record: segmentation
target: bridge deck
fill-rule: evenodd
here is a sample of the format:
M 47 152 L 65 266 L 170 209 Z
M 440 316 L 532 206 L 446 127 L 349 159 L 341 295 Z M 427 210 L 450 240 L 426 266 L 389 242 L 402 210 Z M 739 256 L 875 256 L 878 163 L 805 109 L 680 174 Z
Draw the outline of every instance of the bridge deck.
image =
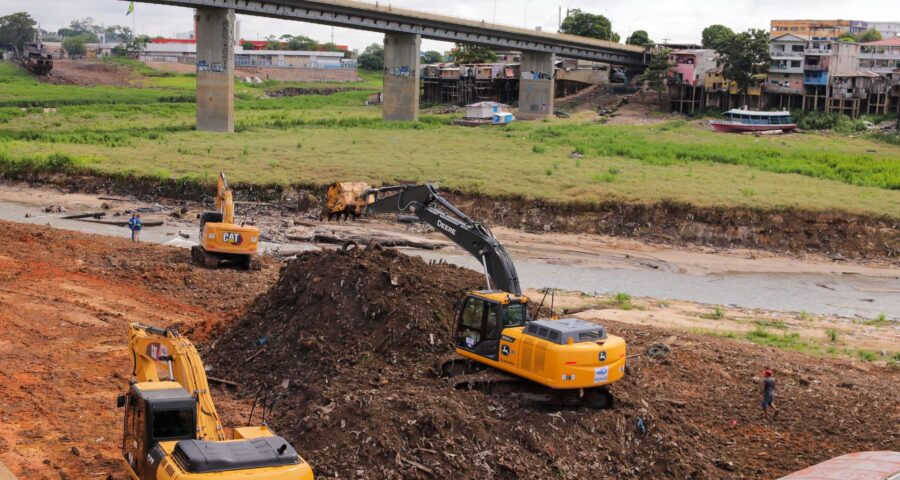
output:
M 429 39 L 454 42 L 464 42 L 517 50 L 553 53 L 566 57 L 602 61 L 620 65 L 641 67 L 645 65 L 645 52 L 643 47 L 615 43 L 607 41 L 571 35 L 539 31 L 399 8 L 350 0 L 135 0 L 141 2 L 190 7 L 213 7 L 234 9 L 237 13 L 295 20 L 388 33 L 413 33 Z

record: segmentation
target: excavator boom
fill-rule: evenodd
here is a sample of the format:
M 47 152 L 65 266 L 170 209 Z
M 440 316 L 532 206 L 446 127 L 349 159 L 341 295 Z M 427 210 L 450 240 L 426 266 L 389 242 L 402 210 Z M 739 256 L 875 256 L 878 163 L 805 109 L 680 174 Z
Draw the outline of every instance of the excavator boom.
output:
M 129 329 L 129 344 L 134 364 L 133 375 L 137 382 L 160 382 L 159 368 L 161 367 L 167 380 L 177 382 L 196 398 L 198 407 L 197 424 L 197 439 L 224 440 L 225 436 L 221 422 L 210 394 L 207 377 L 202 362 L 194 345 L 175 331 L 170 329 L 163 329 L 136 324 L 132 324 Z
M 266 425 L 235 427 L 226 434 L 213 402 L 203 364 L 195 347 L 175 330 L 132 324 L 128 332 L 128 341 L 133 361 L 132 380 L 127 394 L 120 395 L 117 403 L 124 411 L 122 453 L 131 477 L 135 480 L 314 480 L 312 469 L 285 439 L 272 432 Z
M 416 215 L 421 221 L 430 225 L 476 258 L 483 266 L 488 285 L 488 290 L 495 289 L 521 296 L 522 292 L 515 266 L 502 244 L 493 235 L 488 228 L 470 218 L 440 195 L 432 184 L 404 185 L 370 189 L 365 192 L 364 196 L 375 195 L 375 200 L 367 205 L 366 213 L 410 213 Z

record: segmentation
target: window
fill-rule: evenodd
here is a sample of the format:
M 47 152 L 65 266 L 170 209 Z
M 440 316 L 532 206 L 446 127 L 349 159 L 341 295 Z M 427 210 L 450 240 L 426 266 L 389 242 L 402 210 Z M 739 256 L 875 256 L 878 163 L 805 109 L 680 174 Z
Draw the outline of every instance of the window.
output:
M 797 68 L 801 67 L 801 61 L 797 60 L 793 60 L 792 62 L 791 60 L 791 67 L 793 68 Z
M 602 334 L 598 331 L 594 331 L 592 332 L 582 332 L 578 334 L 578 342 L 582 342 L 597 341 L 602 339 Z
M 180 410 L 167 410 L 155 412 L 152 427 L 153 439 L 158 440 L 182 438 L 192 438 L 195 429 L 194 425 L 193 412 L 189 409 L 184 409 Z
M 524 325 L 527 319 L 526 305 L 519 303 L 507 305 L 504 311 L 505 318 L 503 320 L 503 327 L 515 327 Z
M 484 303 L 482 300 L 471 297 L 467 299 L 463 310 L 461 322 L 464 327 L 474 330 L 481 331 Z
M 488 305 L 487 317 L 486 319 L 485 332 L 486 336 L 490 337 L 497 329 L 497 319 L 498 315 L 497 312 L 500 307 L 498 304 L 492 304 L 494 303 Z

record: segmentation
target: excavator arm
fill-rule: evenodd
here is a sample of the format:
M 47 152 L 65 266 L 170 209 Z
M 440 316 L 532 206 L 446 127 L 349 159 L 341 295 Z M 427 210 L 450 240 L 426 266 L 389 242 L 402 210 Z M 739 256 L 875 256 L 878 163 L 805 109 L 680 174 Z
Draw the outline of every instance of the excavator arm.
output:
M 225 433 L 211 397 L 207 377 L 200 356 L 192 343 L 173 330 L 146 326 L 133 323 L 129 328 L 128 338 L 134 366 L 132 375 L 137 382 L 161 382 L 159 371 L 160 367 L 165 373 L 165 379 L 177 382 L 197 400 L 197 438 L 203 440 L 225 440 Z
M 416 215 L 421 221 L 430 225 L 476 258 L 483 266 L 489 290 L 493 288 L 519 296 L 522 294 L 517 272 L 511 258 L 503 246 L 486 227 L 470 218 L 440 195 L 432 184 L 404 185 L 369 189 L 362 195 L 365 199 L 374 194 L 374 200 L 367 204 L 365 211 L 371 213 L 410 213 Z
M 232 192 L 229 187 L 224 172 L 221 172 L 217 183 L 217 192 L 215 205 L 217 211 L 223 215 L 222 223 L 229 224 L 234 224 L 234 205 Z

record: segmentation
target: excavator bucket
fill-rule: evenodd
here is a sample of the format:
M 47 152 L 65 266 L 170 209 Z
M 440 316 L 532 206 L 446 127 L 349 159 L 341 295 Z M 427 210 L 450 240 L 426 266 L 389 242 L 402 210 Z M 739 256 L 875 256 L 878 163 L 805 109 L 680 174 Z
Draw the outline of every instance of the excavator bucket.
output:
M 367 183 L 361 182 L 335 182 L 328 187 L 326 198 L 326 202 L 320 218 L 329 220 L 343 216 L 356 218 L 360 216 L 363 210 L 368 202 L 374 201 L 374 195 L 365 195 L 365 193 L 370 187 Z

